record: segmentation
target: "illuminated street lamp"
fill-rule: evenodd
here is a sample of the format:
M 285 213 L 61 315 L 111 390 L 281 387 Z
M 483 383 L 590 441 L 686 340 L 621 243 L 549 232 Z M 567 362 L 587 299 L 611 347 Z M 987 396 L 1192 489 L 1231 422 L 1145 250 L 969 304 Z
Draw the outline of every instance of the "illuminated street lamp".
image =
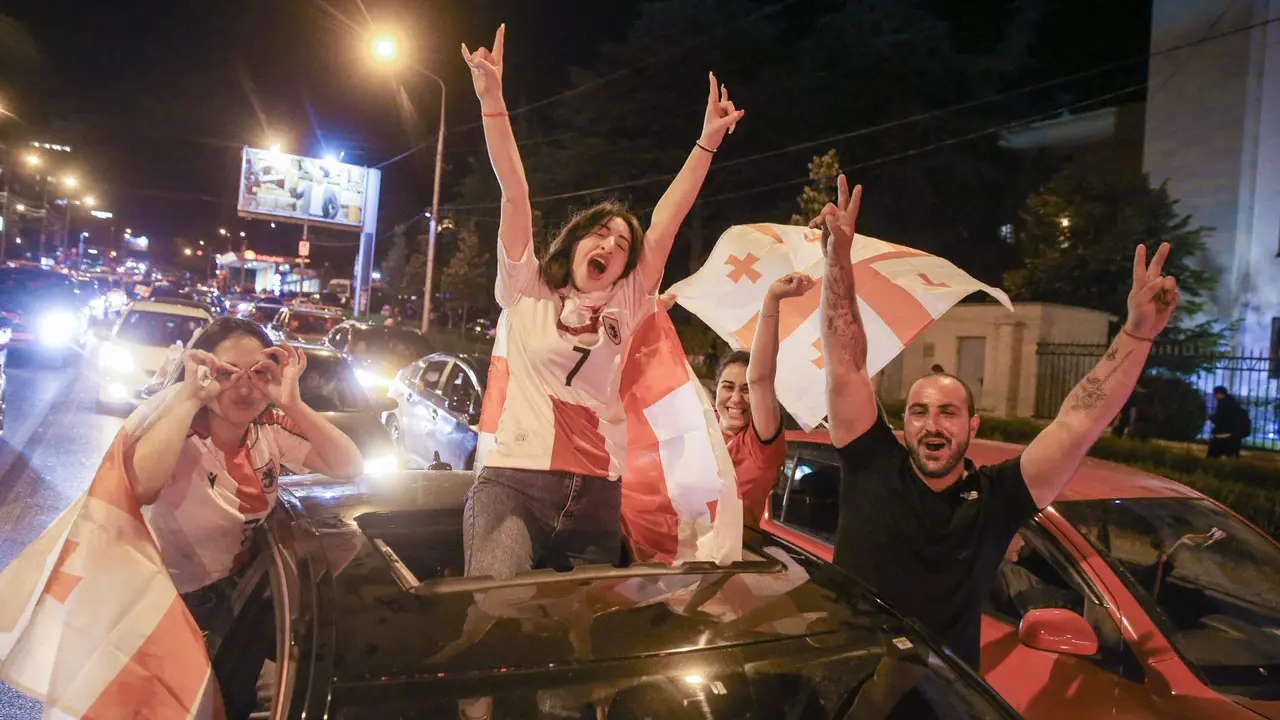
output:
M 73 188 L 77 186 L 78 182 L 76 178 L 72 176 L 67 176 L 62 179 L 63 184 Z
M 184 251 L 184 255 L 189 256 L 193 254 L 191 249 L 189 248 L 185 248 Z
M 90 196 L 85 198 L 83 202 L 86 206 L 93 207 L 95 204 L 95 198 L 92 196 Z
M 382 34 L 373 37 L 370 43 L 370 51 L 373 57 L 376 61 L 384 64 L 393 62 L 399 57 L 399 45 L 396 39 L 389 35 Z
M 440 85 L 441 94 L 432 201 L 429 219 L 428 248 L 424 287 L 424 304 L 421 329 L 422 333 L 427 334 L 430 323 L 432 296 L 432 284 L 438 223 L 438 208 L 441 183 L 444 138 L 445 134 L 446 86 L 442 78 L 413 63 L 411 69 L 436 81 Z M 395 38 L 390 35 L 383 34 L 372 37 L 369 47 L 373 60 L 381 65 L 388 66 L 393 64 L 406 65 L 401 61 L 399 44 Z
M 219 228 L 218 233 L 224 236 L 228 234 L 225 228 Z
M 17 212 L 21 212 L 25 211 L 25 206 L 22 204 L 17 204 L 16 207 Z
M 40 164 L 40 159 L 37 155 L 33 154 L 27 154 L 26 160 L 28 164 L 34 166 Z
M 239 236 L 243 238 L 246 237 L 246 233 L 243 231 L 242 230 L 239 234 Z

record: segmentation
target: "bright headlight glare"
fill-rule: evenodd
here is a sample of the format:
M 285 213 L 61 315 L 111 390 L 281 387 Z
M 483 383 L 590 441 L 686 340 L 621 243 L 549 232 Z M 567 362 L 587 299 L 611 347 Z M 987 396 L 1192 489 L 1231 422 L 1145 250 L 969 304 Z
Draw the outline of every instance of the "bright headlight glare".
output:
M 367 388 L 374 387 L 389 387 L 392 381 L 374 373 L 362 370 L 357 370 L 356 373 L 357 378 L 361 385 Z
M 367 458 L 364 461 L 364 474 L 384 474 L 394 472 L 398 466 L 398 462 L 395 455 L 384 455 Z
M 38 326 L 38 336 L 41 342 L 47 345 L 61 345 L 68 344 L 74 337 L 78 329 L 79 324 L 75 315 L 65 311 L 51 311 L 41 317 Z
M 128 373 L 136 370 L 136 364 L 131 352 L 127 349 L 118 345 L 107 342 L 101 348 L 99 358 L 100 367 L 107 370 L 123 373 Z

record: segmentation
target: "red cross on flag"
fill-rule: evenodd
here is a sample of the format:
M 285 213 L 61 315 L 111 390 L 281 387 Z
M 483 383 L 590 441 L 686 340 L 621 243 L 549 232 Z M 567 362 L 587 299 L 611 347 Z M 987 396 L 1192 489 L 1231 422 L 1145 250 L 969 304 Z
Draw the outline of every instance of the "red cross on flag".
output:
M 817 426 L 826 416 L 824 361 L 821 348 L 820 321 L 821 276 L 824 270 L 819 231 L 797 226 L 757 224 L 730 227 L 719 239 L 705 265 L 693 275 L 669 288 L 680 304 L 701 319 L 734 349 L 750 349 L 765 290 L 773 281 L 790 272 L 804 271 L 819 281 L 807 294 L 781 302 L 779 320 L 779 353 L 776 389 L 779 400 L 806 430 Z M 976 291 L 986 292 L 1012 311 L 1008 296 L 1000 289 L 981 283 L 942 257 L 857 234 L 851 252 L 859 308 L 868 338 L 868 373 L 874 375 L 898 355 L 910 341 L 963 298 Z
M 202 635 L 172 583 L 125 474 L 124 456 L 130 437 L 122 430 L 111 446 L 88 491 L 0 573 L 0 679 L 45 703 L 45 718 L 222 718 L 224 714 Z

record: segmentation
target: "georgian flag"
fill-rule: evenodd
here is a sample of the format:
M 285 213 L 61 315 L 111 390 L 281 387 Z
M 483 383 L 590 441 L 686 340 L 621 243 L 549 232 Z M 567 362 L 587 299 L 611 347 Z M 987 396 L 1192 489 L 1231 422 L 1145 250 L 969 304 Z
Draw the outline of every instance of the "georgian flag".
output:
M 112 443 L 89 489 L 0 574 L 0 679 L 45 703 L 44 718 L 200 718 L 223 718 L 224 712 L 201 632 L 174 587 L 126 477 L 124 458 L 133 439 L 122 430 Z
M 775 383 L 778 400 L 807 431 L 819 425 L 826 416 L 824 358 L 820 335 L 820 297 L 825 265 L 820 244 L 821 230 L 773 224 L 731 226 L 719 239 L 701 270 L 670 288 L 679 303 L 709 326 L 734 349 L 750 349 L 766 288 L 775 280 L 790 272 L 805 271 L 818 282 L 803 296 L 783 300 L 780 306 L 778 374 Z M 968 294 L 984 290 L 1011 311 L 1013 307 L 1004 291 L 980 282 L 944 259 L 918 250 L 856 234 L 851 252 L 855 289 L 868 343 L 867 373 L 873 376 L 898 355 L 911 340 Z

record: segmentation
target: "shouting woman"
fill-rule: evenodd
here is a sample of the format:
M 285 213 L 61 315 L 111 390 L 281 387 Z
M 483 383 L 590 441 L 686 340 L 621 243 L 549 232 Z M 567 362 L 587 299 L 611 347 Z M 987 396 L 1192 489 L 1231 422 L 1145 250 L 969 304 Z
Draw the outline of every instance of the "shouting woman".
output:
M 603 202 L 576 215 L 560 231 L 542 260 L 534 258 L 529 189 L 502 94 L 504 27 L 497 32 L 492 50 L 462 48 L 480 103 L 489 155 L 502 191 L 496 294 L 503 311 L 483 414 L 497 418 L 492 447 L 481 448 L 476 464 L 482 467 L 466 502 L 464 528 L 467 574 L 507 577 L 541 563 L 558 568 L 617 561 L 620 551 L 620 485 L 627 435 L 619 387 L 622 354 L 639 322 L 656 308 L 656 290 L 678 229 L 694 201 L 722 139 L 742 117 L 712 75 L 703 126 L 682 169 L 654 209 L 648 229 L 643 230 L 637 218 L 619 203 Z

